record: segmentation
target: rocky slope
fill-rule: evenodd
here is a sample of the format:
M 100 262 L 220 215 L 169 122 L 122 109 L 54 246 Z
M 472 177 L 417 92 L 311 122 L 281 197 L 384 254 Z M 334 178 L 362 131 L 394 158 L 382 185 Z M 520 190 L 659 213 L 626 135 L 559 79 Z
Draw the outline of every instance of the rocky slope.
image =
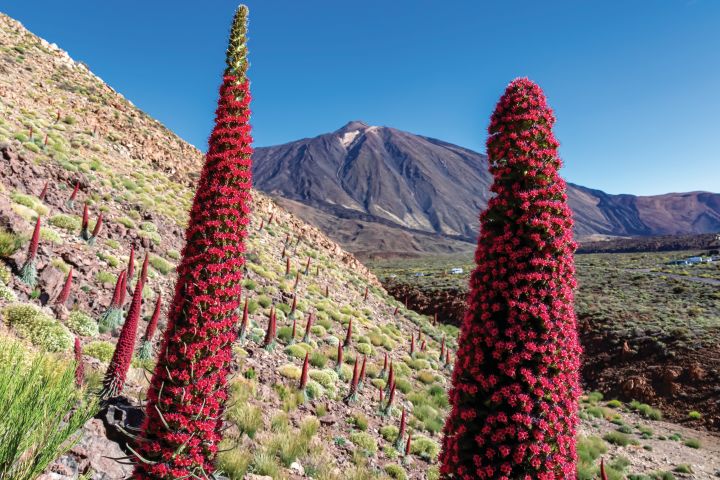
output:
M 487 203 L 491 181 L 485 155 L 452 144 L 387 127 L 370 126 L 358 121 L 353 121 L 333 132 L 277 146 L 256 149 L 254 170 L 257 187 L 273 196 L 288 209 L 321 228 L 350 250 L 364 256 L 372 256 L 378 252 L 385 254 L 446 253 L 470 250 L 476 237 L 478 213 Z M 576 222 L 576 234 L 581 238 L 596 236 L 626 236 L 713 232 L 720 229 L 720 194 L 695 192 L 642 197 L 627 195 L 610 195 L 601 191 L 570 184 L 568 194 Z
M 226 445 L 219 464 L 229 479 L 429 479 L 438 478 L 435 461 L 447 400 L 444 394 L 451 370 L 439 356 L 443 337 L 452 351 L 457 331 L 452 326 L 434 325 L 431 318 L 409 311 L 389 296 L 369 271 L 335 242 L 256 191 L 254 199 L 246 278 L 243 284 L 253 326 L 247 338 L 235 345 L 237 374 L 233 380 Z M 87 392 L 95 391 L 112 352 L 115 334 L 96 332 L 97 320 L 108 304 L 116 276 L 125 268 L 131 246 L 138 251 L 138 266 L 145 251 L 150 255 L 149 282 L 144 297 L 142 332 L 157 294 L 169 301 L 173 288 L 173 266 L 179 257 L 186 214 L 202 155 L 128 102 L 65 53 L 26 31 L 18 22 L 0 14 L 0 229 L 3 241 L 17 239 L 20 249 L 7 242 L 0 259 L 0 335 L 24 338 L 28 349 L 41 350 L 51 337 L 60 358 L 70 358 L 69 341 L 77 334 L 83 345 Z M 74 448 L 51 466 L 42 479 L 123 479 L 130 468 L 111 459 L 128 454 L 123 438 L 102 413 L 85 425 Z M 609 448 L 601 436 L 614 428 L 585 415 L 583 445 L 600 441 L 609 461 L 631 456 L 633 473 L 667 470 L 691 458 L 692 448 L 675 441 L 671 453 L 654 456 L 627 447 Z M 39 214 L 44 224 L 38 255 L 39 283 L 32 289 L 15 278 L 35 219 Z M 144 369 L 153 364 L 135 361 L 125 393 L 130 425 L 135 425 L 148 383 Z M 386 353 L 393 362 L 398 388 L 393 406 L 381 413 L 378 393 L 386 381 L 381 369 Z M 92 246 L 78 237 L 83 202 L 89 205 L 93 221 L 102 212 L 105 220 L 96 242 Z M 411 452 L 403 458 L 394 443 L 401 409 L 406 408 L 413 440 Z M 29 304 L 37 308 L 44 323 L 28 330 L 11 321 L 15 307 Z M 366 379 L 356 401 L 345 402 L 355 361 L 367 358 Z M 273 351 L 259 347 L 272 307 L 277 311 L 279 340 Z M 53 305 L 68 268 L 73 267 L 73 290 L 65 308 Z M 707 448 L 697 478 L 707 478 L 720 463 L 716 449 Z M 311 357 L 310 382 L 305 396 L 295 389 L 306 351 Z M 345 349 L 344 361 L 336 373 L 336 345 L 353 322 L 352 345 Z M 615 406 L 606 415 L 632 425 L 645 421 Z M 599 452 L 591 454 L 582 468 L 595 476 Z M 300 339 L 310 313 L 316 319 L 306 343 Z M 75 184 L 80 193 L 72 206 L 66 202 Z M 38 197 L 46 183 L 49 191 L 43 201 Z M 414 337 L 417 351 L 408 352 Z M 296 322 L 298 333 L 292 336 L 292 323 Z

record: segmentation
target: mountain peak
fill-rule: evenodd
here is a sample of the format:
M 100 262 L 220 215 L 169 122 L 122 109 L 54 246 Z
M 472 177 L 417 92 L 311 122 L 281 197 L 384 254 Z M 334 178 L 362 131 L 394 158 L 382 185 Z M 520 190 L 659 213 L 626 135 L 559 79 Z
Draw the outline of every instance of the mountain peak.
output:
M 360 120 L 352 120 L 345 124 L 344 126 L 337 130 L 337 132 L 346 132 L 365 129 L 370 126 L 364 122 Z

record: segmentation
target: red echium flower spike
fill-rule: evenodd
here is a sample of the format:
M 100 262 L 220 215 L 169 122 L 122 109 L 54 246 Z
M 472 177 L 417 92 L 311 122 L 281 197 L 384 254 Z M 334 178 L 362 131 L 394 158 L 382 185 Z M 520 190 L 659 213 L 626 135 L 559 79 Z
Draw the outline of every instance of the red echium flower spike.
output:
M 345 339 L 342 346 L 346 347 L 350 346 L 352 339 L 352 317 L 350 317 L 347 330 Z
M 356 355 L 355 359 L 352 378 L 350 388 L 347 396 L 343 400 L 344 403 L 349 404 L 353 402 L 357 399 L 357 395 L 359 376 L 359 367 L 358 358 Z
M 572 214 L 567 203 L 566 183 L 559 175 L 558 143 L 552 130 L 555 119 L 543 92 L 535 83 L 523 78 L 511 81 L 490 119 L 487 141 L 488 168 L 493 177 L 492 196 L 481 215 L 474 270 L 471 274 L 466 312 L 462 321 L 449 396 L 451 410 L 446 420 L 440 457 L 440 477 L 460 478 L 480 472 L 501 472 L 506 478 L 576 478 L 576 431 L 578 419 L 580 348 L 574 310 L 575 270 Z M 552 452 L 540 457 L 534 452 Z
M 285 274 L 288 278 L 290 276 L 291 268 L 291 262 L 289 256 L 286 259 L 286 265 Z
M 79 337 L 75 336 L 74 347 L 75 371 L 75 381 L 78 388 L 82 387 L 84 380 L 84 372 L 83 355 L 81 343 Z
M 134 272 L 134 271 L 135 250 L 133 245 L 131 245 L 131 249 L 128 261 L 127 270 L 127 276 L 128 278 L 132 279 Z
M 383 413 L 388 414 L 389 410 L 393 403 L 395 396 L 396 385 L 394 381 L 389 385 L 389 389 L 387 401 L 383 409 Z
M 74 202 L 77 196 L 77 194 L 79 190 L 79 182 L 75 182 L 74 188 L 71 194 L 66 203 L 66 206 L 70 209 L 74 208 Z
M 411 454 L 411 434 L 408 434 L 407 436 L 407 440 L 404 451 L 404 455 L 407 456 Z
M 420 348 L 421 352 L 425 352 L 427 349 L 427 344 L 426 340 L 423 340 Z
M 607 477 L 604 465 L 604 458 L 601 457 L 600 472 L 601 476 L 601 480 L 608 480 L 608 477 Z
M 401 449 L 406 431 L 406 410 L 404 406 L 401 413 L 400 425 L 398 431 L 398 435 L 396 440 L 395 445 L 396 450 L 401 451 Z
M 167 316 L 167 326 L 147 397 L 146 417 L 136 443 L 138 456 L 133 480 L 168 480 L 182 478 L 212 478 L 224 426 L 222 419 L 228 397 L 228 380 L 232 373 L 233 345 L 236 339 L 240 288 L 243 275 L 245 244 L 251 217 L 252 151 L 249 120 L 251 95 L 247 72 L 246 24 L 248 8 L 240 5 L 233 21 L 215 122 L 190 212 L 183 255 L 177 269 L 177 285 Z
M 122 306 L 124 302 L 125 290 L 125 280 L 126 272 L 122 270 L 116 281 L 114 292 L 110 304 L 100 317 L 98 323 L 100 333 L 105 333 L 113 330 L 122 324 Z
M 363 299 L 363 301 L 367 301 L 368 298 L 369 288 L 367 285 L 365 288 Z
M 362 390 L 364 381 L 366 376 L 366 366 L 367 356 L 363 354 L 363 360 L 360 371 L 358 382 L 358 390 Z
M 146 251 L 144 258 L 141 269 L 140 280 L 143 284 L 145 284 L 147 280 L 148 271 L 149 255 Z
M 393 362 L 391 359 L 390 363 L 388 376 L 386 384 L 386 391 L 390 391 L 391 386 L 395 383 L 395 378 L 394 371 Z
M 314 315 L 310 312 L 308 316 L 302 341 L 304 343 L 308 343 L 310 338 L 311 329 L 313 325 Z
M 286 248 L 284 245 L 281 253 L 281 258 L 285 258 L 286 256 Z
M 384 353 L 384 357 L 383 366 L 381 372 L 381 376 L 384 376 L 386 369 L 387 371 L 388 365 L 388 356 L 387 352 Z
M 142 292 L 143 286 L 142 282 L 137 282 L 128 314 L 120 333 L 113 356 L 106 372 L 103 382 L 103 388 L 101 392 L 100 397 L 105 400 L 120 395 L 123 390 L 135 347 L 137 331 L 142 308 Z
M 248 299 L 246 298 L 244 303 L 239 335 L 240 340 L 244 340 L 247 334 L 248 328 L 249 326 Z
M 36 259 L 40 236 L 41 226 L 41 219 L 38 215 L 36 222 L 28 249 L 26 259 L 21 268 L 19 274 L 19 278 L 22 282 L 31 287 L 35 286 L 37 282 L 37 278 Z
M 264 227 L 264 219 L 261 219 L 261 222 L 258 229 L 260 231 L 262 231 Z
M 310 271 L 311 261 L 311 257 L 308 257 L 305 268 L 304 273 L 304 275 L 309 275 Z
M 47 195 L 48 189 L 48 181 L 45 181 L 41 192 L 38 198 L 42 201 L 44 201 Z
M 147 360 L 153 357 L 154 344 L 153 337 L 157 328 L 160 316 L 161 316 L 161 294 L 158 293 L 153 313 L 142 338 L 138 352 L 138 358 L 142 360 Z
M 119 295 L 119 304 L 121 307 L 124 306 L 127 292 L 128 292 L 129 287 L 128 286 L 128 276 L 124 271 L 123 273 L 122 284 L 122 288 Z
M 326 298 L 329 297 L 329 287 L 327 284 L 325 287 L 325 295 L 324 295 Z
M 338 343 L 337 352 L 337 361 L 335 366 L 335 370 L 338 374 L 339 373 L 341 372 L 341 368 L 343 364 L 343 360 L 344 352 L 343 344 L 340 342 Z
M 93 245 L 96 241 L 98 235 L 102 225 L 103 219 L 103 215 L 104 214 L 100 213 L 97 220 L 90 237 L 88 240 L 88 244 Z
M 295 314 L 297 307 L 297 295 L 294 295 L 293 297 L 293 301 L 291 306 L 291 310 L 289 314 L 291 316 L 293 316 Z
M 414 334 L 411 338 L 410 350 L 409 352 L 411 356 L 414 355 L 415 347 L 415 338 Z
M 441 342 L 440 357 L 441 362 L 445 356 L 445 343 L 446 341 L 445 336 L 443 336 Z
M 299 283 L 300 275 L 300 271 L 297 271 L 295 277 L 293 288 L 293 291 L 296 291 Z
M 84 240 L 88 241 L 90 237 L 89 226 L 89 218 L 88 203 L 84 203 L 83 210 L 82 219 L 80 237 Z
M 305 390 L 307 383 L 308 379 L 309 361 L 309 352 L 306 352 L 300 378 L 299 390 Z
M 66 277 L 63 287 L 55 301 L 55 304 L 60 305 L 64 305 L 67 301 L 69 297 L 71 290 L 73 274 L 73 268 L 71 267 Z
M 399 306 L 396 306 L 394 312 L 393 311 L 393 316 L 397 316 L 399 311 Z
M 265 337 L 263 342 L 263 346 L 266 350 L 270 350 L 274 349 L 275 344 L 276 328 L 276 315 L 274 305 L 270 312 L 268 324 Z

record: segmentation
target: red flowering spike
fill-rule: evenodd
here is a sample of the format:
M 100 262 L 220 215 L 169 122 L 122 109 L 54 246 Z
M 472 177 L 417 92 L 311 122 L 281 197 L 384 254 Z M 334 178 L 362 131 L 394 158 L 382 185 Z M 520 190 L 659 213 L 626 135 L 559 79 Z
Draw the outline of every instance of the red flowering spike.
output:
M 367 358 L 366 355 L 363 355 L 363 360 L 359 376 L 358 384 L 361 388 L 366 376 L 366 362 Z
M 392 405 L 394 400 L 395 396 L 396 385 L 394 381 L 390 384 L 389 388 L 389 392 L 387 402 L 384 409 L 386 413 Z
M 291 262 L 289 256 L 286 259 L 286 264 L 285 275 L 289 277 L 290 276 L 291 268 Z
M 268 220 L 268 225 L 271 225 L 274 219 L 274 213 L 271 213 L 271 214 Z
M 260 231 L 262 231 L 264 227 L 264 219 L 261 219 L 261 221 L 260 225 L 258 229 Z
M 325 287 L 325 296 L 326 298 L 329 297 L 329 288 L 327 284 Z
M 608 480 L 608 478 L 605 471 L 604 462 L 604 458 L 601 457 L 600 472 L 601 476 L 601 480 Z
M 347 396 L 343 400 L 346 404 L 354 401 L 357 399 L 357 395 L 359 376 L 359 367 L 358 358 L 356 355 L 355 359 L 352 378 L 349 392 Z
M 294 295 L 293 297 L 293 301 L 291 307 L 290 315 L 292 315 L 296 312 L 297 304 L 297 295 Z
M 20 270 L 19 275 L 20 280 L 31 287 L 36 286 L 37 280 L 36 257 L 39 244 L 41 225 L 41 218 L 38 216 L 28 249 L 27 256 Z
M 409 433 L 407 436 L 407 441 L 405 446 L 404 453 L 405 456 L 410 455 L 411 451 L 411 436 Z
M 335 368 L 336 372 L 340 373 L 343 362 L 343 358 L 344 354 L 343 344 L 340 342 L 338 343 L 337 354 L 337 360 Z
M 240 5 L 234 20 L 215 123 L 190 214 L 182 260 L 177 269 L 177 283 L 159 356 L 149 391 L 145 421 L 136 446 L 141 461 L 136 462 L 134 480 L 165 480 L 195 477 L 213 477 L 214 463 L 224 428 L 222 418 L 228 396 L 228 379 L 231 373 L 233 344 L 236 339 L 240 288 L 243 273 L 245 244 L 250 221 L 252 152 L 249 119 L 250 96 L 245 43 L 247 8 Z
M 406 431 L 406 410 L 404 406 L 401 413 L 400 425 L 397 438 L 395 443 L 395 447 L 397 450 L 401 450 Z
M 312 313 L 308 313 L 308 318 L 306 324 L 304 335 L 302 340 L 304 343 L 308 343 L 310 337 L 311 329 L 313 325 L 313 323 L 314 317 Z
M 162 300 L 161 295 L 162 294 L 158 293 L 153 313 L 150 321 L 147 326 L 145 334 L 143 338 L 146 341 L 152 341 L 154 335 L 156 331 L 161 314 Z
M 131 245 L 131 251 L 129 257 L 127 269 L 127 278 L 128 278 L 132 279 L 134 272 L 134 266 L 135 252 L 134 247 L 135 246 Z
M 304 273 L 304 275 L 309 275 L 311 263 L 311 257 L 308 257 L 305 268 Z
M 29 139 L 32 140 L 33 138 L 34 128 L 31 126 L 29 129 Z
M 72 283 L 73 271 L 72 266 L 67 275 L 62 289 L 55 301 L 56 304 L 60 305 L 64 305 L 67 301 L 69 297 L 71 289 Z
M 144 284 L 146 283 L 147 279 L 148 272 L 149 254 L 146 252 L 141 269 L 140 281 Z
M 29 246 L 28 251 L 26 262 L 31 260 L 35 260 L 39 244 L 40 235 L 41 227 L 41 219 L 38 215 Z
M 367 301 L 368 298 L 369 288 L 367 285 L 365 288 L 363 299 L 363 301 Z
M 119 307 L 121 306 L 121 293 L 123 289 L 123 284 L 126 272 L 122 271 L 117 278 L 115 287 L 113 295 L 110 306 Z
M 38 198 L 42 201 L 44 201 L 47 195 L 48 189 L 48 181 L 46 181 L 43 186 L 42 190 Z
M 399 311 L 399 306 L 396 306 L 394 312 L 393 311 L 393 316 L 397 316 Z
M 309 352 L 306 352 L 301 374 L 299 388 L 300 390 L 304 390 L 306 388 L 308 379 L 309 361 Z
M 297 288 L 299 283 L 300 276 L 300 272 L 298 271 L 297 270 L 293 287 L 294 292 Z
M 60 110 L 57 111 L 56 119 L 55 123 L 59 122 L 61 114 Z
M 423 352 L 427 350 L 427 343 L 424 339 L 421 344 L 421 346 L 420 350 Z
M 82 387 L 84 379 L 84 373 L 83 354 L 81 344 L 79 337 L 75 337 L 74 347 L 75 367 L 75 381 L 78 388 Z
M 44 137 L 44 147 L 47 147 L 48 141 L 48 134 L 46 133 Z
M 477 266 L 471 276 L 468 306 L 462 324 L 449 398 L 452 409 L 446 420 L 441 457 L 441 476 L 462 477 L 482 471 L 493 478 L 498 471 L 508 478 L 574 478 L 576 474 L 575 440 L 580 389 L 578 372 L 580 351 L 573 308 L 574 273 L 573 254 L 576 247 L 572 237 L 572 216 L 567 204 L 566 185 L 557 172 L 561 165 L 557 153 L 558 144 L 552 133 L 554 117 L 540 88 L 526 78 L 510 82 L 492 117 L 487 144 L 489 169 L 494 178 L 491 190 L 494 194 L 480 218 L 480 231 L 475 258 Z
M 74 186 L 73 190 L 69 198 L 68 197 L 68 202 L 71 203 L 76 199 L 78 191 L 79 191 L 79 182 L 76 182 Z
M 410 352 L 409 352 L 411 356 L 414 354 L 415 348 L 415 338 L 414 334 L 411 338 Z
M 290 344 L 294 343 L 296 335 L 296 331 L 297 319 L 296 317 L 293 317 L 293 321 L 292 328 L 291 337 L 289 342 Z
M 270 313 L 266 335 L 263 342 L 263 346 L 267 349 L 271 349 L 274 345 L 276 330 L 276 315 L 275 310 L 273 305 Z
M 138 324 L 142 308 L 142 292 L 143 286 L 142 282 L 138 282 L 135 288 L 130 308 L 126 319 L 119 336 L 114 353 L 104 378 L 103 383 L 103 389 L 101 393 L 101 398 L 106 399 L 118 396 L 122 393 L 126 380 L 126 376 L 131 364 L 132 357 L 135 347 Z
M 91 235 L 88 241 L 89 244 L 94 244 L 96 240 L 102 225 L 103 219 L 103 215 L 104 214 L 100 213 L 97 220 Z
M 119 306 L 122 307 L 125 303 L 126 296 L 128 288 L 128 275 L 124 272 L 122 272 L 122 287 L 119 296 Z
M 282 251 L 281 254 L 281 258 L 285 258 L 286 256 L 286 247 L 284 246 Z
M 441 361 L 442 361 L 445 356 L 445 345 L 446 339 L 445 341 L 445 336 L 443 336 L 441 342 L 440 356 L 439 357 Z
M 394 371 L 393 362 L 391 359 L 390 364 L 389 371 L 385 389 L 388 393 L 395 382 L 395 378 Z
M 388 365 L 388 355 L 386 351 L 384 354 L 384 359 L 382 371 L 384 372 L 387 369 Z
M 82 221 L 81 226 L 81 230 L 80 235 L 83 240 L 89 240 L 90 236 L 89 227 L 89 216 L 88 205 L 86 202 L 83 207 Z
M 384 399 L 384 391 L 382 388 L 378 388 L 379 395 L 378 396 L 379 400 L 379 404 L 382 406 Z
M 246 297 L 244 304 L 242 317 L 239 335 L 240 339 L 244 341 L 245 335 L 246 337 L 249 322 L 248 301 Z
M 351 344 L 352 338 L 352 317 L 350 317 L 347 330 L 345 339 L 343 343 L 344 346 L 347 347 Z

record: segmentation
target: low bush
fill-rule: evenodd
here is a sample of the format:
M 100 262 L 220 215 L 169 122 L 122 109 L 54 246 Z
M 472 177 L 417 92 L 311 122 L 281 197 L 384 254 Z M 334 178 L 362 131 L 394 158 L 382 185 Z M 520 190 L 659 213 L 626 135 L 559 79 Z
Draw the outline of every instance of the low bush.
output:
M 22 246 L 23 242 L 23 238 L 19 235 L 0 229 L 0 258 L 10 257 Z
M 34 344 L 52 352 L 67 351 L 73 343 L 72 336 L 67 328 L 55 319 L 42 312 L 39 308 L 32 304 L 13 304 L 6 307 L 2 310 L 3 319 L 8 325 L 12 326 L 20 336 L 29 340 Z
M 112 358 L 114 352 L 115 346 L 113 343 L 106 341 L 95 341 L 87 344 L 83 347 L 84 354 L 97 359 L 105 363 L 109 362 Z
M 99 333 L 97 322 L 87 314 L 78 310 L 74 310 L 70 312 L 66 324 L 75 333 L 81 336 L 97 336 Z
M 67 231 L 76 233 L 80 231 L 81 225 L 81 219 L 77 216 L 65 214 L 55 214 L 48 220 L 49 224 L 56 227 Z
M 384 467 L 385 473 L 391 478 L 397 480 L 407 480 L 407 474 L 404 468 L 397 464 L 389 464 Z
M 149 262 L 155 270 L 164 275 L 166 275 L 172 271 L 175 268 L 174 265 L 162 258 L 156 255 L 150 255 Z

